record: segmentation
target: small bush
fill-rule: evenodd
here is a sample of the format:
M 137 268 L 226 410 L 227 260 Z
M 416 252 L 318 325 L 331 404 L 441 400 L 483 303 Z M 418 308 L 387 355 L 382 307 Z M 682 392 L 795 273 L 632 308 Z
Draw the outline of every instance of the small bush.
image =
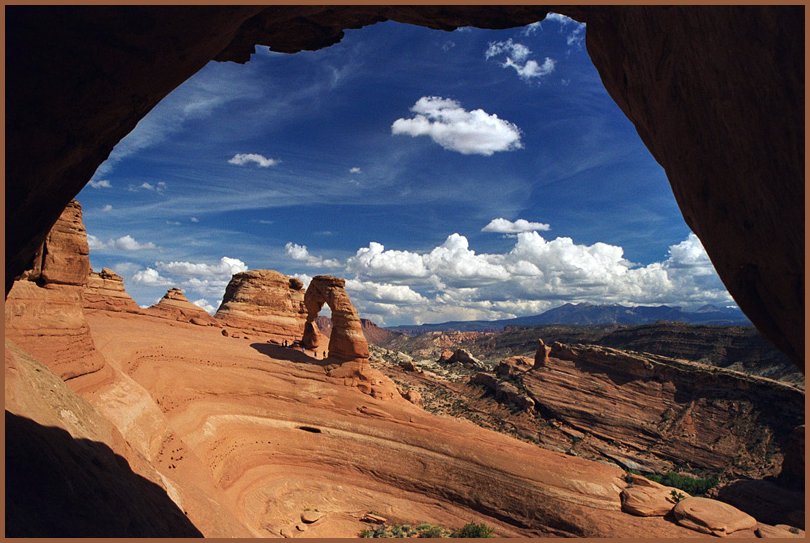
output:
M 494 529 L 482 523 L 468 523 L 460 529 L 453 532 L 451 537 L 456 538 L 489 538 L 494 537 L 493 535 Z
M 667 486 L 674 487 L 684 491 L 693 496 L 702 496 L 710 489 L 716 486 L 719 481 L 717 477 L 701 478 L 683 475 L 670 471 L 662 475 L 647 473 L 642 473 L 631 471 L 633 473 L 639 474 L 651 480 Z
M 682 493 L 675 490 L 672 490 L 670 494 L 672 499 L 675 503 L 677 503 L 681 501 L 687 497 Z
M 442 538 L 447 537 L 447 530 L 444 529 L 438 526 L 433 526 L 428 524 L 417 526 L 418 536 L 420 538 Z

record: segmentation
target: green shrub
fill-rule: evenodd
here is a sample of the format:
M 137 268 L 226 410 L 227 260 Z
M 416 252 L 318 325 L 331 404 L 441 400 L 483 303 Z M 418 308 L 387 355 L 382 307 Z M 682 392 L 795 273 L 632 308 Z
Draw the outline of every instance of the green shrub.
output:
M 482 523 L 468 523 L 460 529 L 455 531 L 451 535 L 452 538 L 487 538 L 494 537 L 493 535 L 494 529 Z
M 419 538 L 442 538 L 447 537 L 447 530 L 444 529 L 438 526 L 433 526 L 428 524 L 424 524 L 417 527 L 418 535 Z
M 706 478 L 701 478 L 683 475 L 670 471 L 662 475 L 647 473 L 641 473 L 634 471 L 630 472 L 639 474 L 651 480 L 667 486 L 674 487 L 684 491 L 693 496 L 702 496 L 710 489 L 714 487 L 719 483 L 718 478 L 714 476 Z
M 404 524 L 391 524 L 393 525 L 382 524 L 372 529 L 366 529 L 361 531 L 359 535 L 362 538 L 409 538 L 415 536 L 419 538 L 445 538 L 449 537 L 460 538 L 486 538 L 493 537 L 494 529 L 484 524 L 469 523 L 460 529 L 454 531 L 427 523 L 421 523 L 415 526 Z

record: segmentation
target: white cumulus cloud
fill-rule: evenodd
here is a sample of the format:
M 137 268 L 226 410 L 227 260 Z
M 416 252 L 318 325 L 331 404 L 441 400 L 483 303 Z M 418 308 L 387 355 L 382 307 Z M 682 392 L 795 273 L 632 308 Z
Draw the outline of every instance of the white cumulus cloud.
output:
M 238 153 L 228 160 L 228 163 L 239 166 L 244 166 L 254 162 L 259 167 L 266 168 L 277 165 L 279 162 L 277 159 L 269 158 L 257 153 Z
M 530 222 L 524 219 L 519 219 L 513 222 L 503 218 L 495 218 L 482 229 L 482 232 L 488 232 L 514 234 L 522 232 L 537 231 L 547 231 L 551 229 L 549 224 L 534 222 Z
M 108 212 L 112 211 L 113 207 L 113 206 L 109 204 L 105 204 L 101 209 L 102 212 Z
M 192 301 L 193 304 L 203 309 L 210 314 L 214 314 L 219 305 L 219 301 L 216 305 L 212 305 L 206 298 L 203 298 Z
M 520 129 L 514 124 L 499 117 L 495 114 L 490 114 L 481 109 L 467 111 L 455 100 L 433 96 L 427 96 L 419 99 L 411 109 L 415 116 L 408 119 L 402 118 L 395 120 L 391 127 L 393 135 L 427 136 L 444 148 L 464 154 L 478 154 L 490 157 L 494 152 L 508 151 L 522 148 Z
M 439 246 L 423 252 L 388 249 L 373 241 L 347 260 L 346 272 L 354 276 L 346 282 L 353 300 L 363 316 L 381 323 L 439 322 L 448 320 L 501 319 L 539 313 L 566 302 L 581 303 L 639 305 L 662 304 L 692 308 L 709 303 L 727 305 L 731 300 L 696 236 L 691 233 L 685 240 L 671 245 L 663 259 L 646 265 L 636 264 L 625 258 L 623 247 L 606 243 L 581 244 L 566 236 L 545 239 L 539 232 L 543 223 L 501 220 L 491 222 L 489 231 L 508 233 L 514 236 L 514 244 L 506 251 L 492 254 L 478 253 L 470 247 L 469 239 L 458 233 L 452 234 Z
M 349 172 L 353 174 L 357 174 L 361 173 L 361 168 L 357 167 L 354 167 L 350 168 Z
M 109 180 L 103 179 L 101 180 L 92 180 L 88 183 L 90 187 L 95 189 L 108 188 L 113 187 Z
M 369 278 L 371 277 L 383 279 L 421 278 L 427 277 L 429 274 L 421 255 L 412 252 L 392 250 L 386 251 L 384 245 L 377 242 L 370 242 L 368 247 L 358 249 L 355 255 L 347 260 L 347 270 L 361 277 Z
M 341 263 L 335 259 L 326 259 L 310 254 L 306 246 L 290 242 L 285 245 L 285 251 L 288 256 L 294 260 L 306 262 L 307 265 L 319 267 L 340 267 Z
M 134 273 L 132 277 L 133 282 L 146 286 L 158 287 L 159 286 L 167 286 L 173 283 L 170 280 L 160 275 L 158 271 L 152 268 L 148 267 L 146 269 L 140 270 Z

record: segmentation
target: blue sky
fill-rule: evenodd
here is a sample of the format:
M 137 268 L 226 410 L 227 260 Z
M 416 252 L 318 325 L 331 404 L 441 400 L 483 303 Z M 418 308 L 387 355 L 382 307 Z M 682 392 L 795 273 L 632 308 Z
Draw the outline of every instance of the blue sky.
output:
M 322 272 L 347 277 L 349 293 L 364 316 L 388 325 L 462 319 L 493 319 L 538 313 L 565 302 L 662 304 L 692 306 L 732 303 L 698 241 L 683 222 L 664 173 L 640 141 L 632 125 L 607 94 L 584 48 L 585 26 L 558 15 L 540 23 L 502 31 L 467 29 L 445 32 L 389 22 L 347 32 L 342 42 L 324 50 L 286 55 L 259 46 L 248 64 L 210 63 L 155 107 L 116 148 L 78 197 L 84 208 L 94 270 L 106 265 L 123 275 L 127 289 L 141 305 L 152 305 L 170 286 L 182 287 L 190 299 L 213 311 L 233 272 L 267 267 L 305 279 Z

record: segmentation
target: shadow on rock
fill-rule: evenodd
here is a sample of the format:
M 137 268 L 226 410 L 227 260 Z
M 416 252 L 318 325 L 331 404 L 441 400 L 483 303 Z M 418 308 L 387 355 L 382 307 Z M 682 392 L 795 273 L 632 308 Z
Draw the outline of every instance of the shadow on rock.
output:
M 335 360 L 328 358 L 318 358 L 308 355 L 299 348 L 291 347 L 286 347 L 269 343 L 252 343 L 250 346 L 260 353 L 278 360 L 284 360 L 299 363 L 316 365 L 324 367 L 336 363 Z
M 82 439 L 75 439 L 67 432 L 59 428 L 43 426 L 29 419 L 6 411 L 6 536 L 14 537 L 203 537 L 201 533 L 169 497 L 164 489 L 132 471 L 127 461 L 103 443 Z
M 804 513 L 805 503 L 804 491 L 785 488 L 768 479 L 763 480 L 738 480 L 725 485 L 717 491 L 716 499 L 720 500 L 736 507 L 754 517 L 761 522 L 774 525 L 779 524 L 785 524 L 805 529 Z

